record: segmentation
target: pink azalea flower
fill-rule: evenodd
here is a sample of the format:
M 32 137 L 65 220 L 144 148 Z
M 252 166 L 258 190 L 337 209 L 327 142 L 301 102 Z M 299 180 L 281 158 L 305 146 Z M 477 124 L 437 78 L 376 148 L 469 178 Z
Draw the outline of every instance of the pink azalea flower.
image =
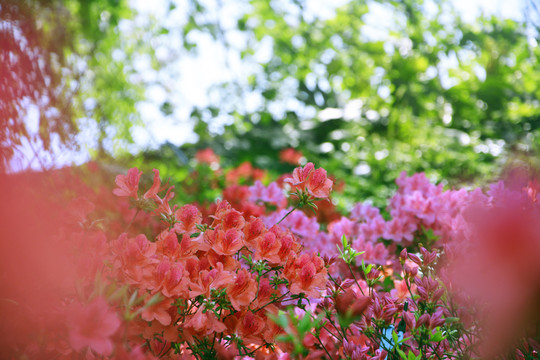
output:
M 316 218 L 307 216 L 304 212 L 299 211 L 295 211 L 285 218 L 280 224 L 282 227 L 290 229 L 294 234 L 306 238 L 313 238 L 318 234 L 320 226 L 318 223 Z M 287 208 L 273 213 L 262 219 L 268 228 L 275 224 L 288 212 L 293 208 L 289 207 Z
M 379 209 L 367 203 L 357 203 L 351 211 L 350 218 L 357 221 L 364 221 L 368 222 L 374 219 L 381 217 Z
M 286 203 L 286 197 L 284 194 L 282 189 L 274 182 L 270 183 L 268 187 L 265 187 L 261 182 L 257 180 L 253 186 L 249 187 L 249 190 L 251 194 L 249 200 L 253 202 L 260 200 L 268 203 L 273 204 L 279 207 L 283 207 Z

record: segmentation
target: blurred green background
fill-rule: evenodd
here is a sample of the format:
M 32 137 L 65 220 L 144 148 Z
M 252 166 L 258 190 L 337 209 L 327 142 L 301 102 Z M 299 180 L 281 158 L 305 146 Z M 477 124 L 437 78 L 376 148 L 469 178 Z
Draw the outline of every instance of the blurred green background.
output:
M 394 180 L 402 170 L 411 173 L 424 171 L 430 179 L 454 186 L 481 184 L 498 176 L 504 164 L 509 162 L 534 163 L 540 147 L 540 7 L 535 0 L 524 0 L 515 4 L 520 15 L 511 19 L 504 15 L 475 13 L 470 20 L 448 0 L 419 1 L 407 0 L 339 1 L 336 5 L 304 0 L 215 0 L 156 1 L 162 12 L 141 11 L 141 2 L 120 0 L 2 0 L 0 7 L 0 98 L 0 148 L 3 173 L 30 168 L 51 168 L 71 161 L 82 162 L 90 160 L 127 167 L 136 165 L 147 171 L 153 167 L 180 183 L 188 178 L 196 150 L 211 147 L 221 158 L 223 167 L 232 167 L 247 161 L 276 175 L 294 168 L 279 161 L 278 151 L 291 146 L 347 185 L 343 194 L 336 196 L 340 208 L 348 208 L 354 201 L 369 200 L 381 206 L 394 190 Z M 206 84 L 204 101 L 195 101 L 188 94 L 203 91 L 184 82 L 187 77 Z M 217 63 L 205 62 L 198 72 L 192 70 L 202 53 Z

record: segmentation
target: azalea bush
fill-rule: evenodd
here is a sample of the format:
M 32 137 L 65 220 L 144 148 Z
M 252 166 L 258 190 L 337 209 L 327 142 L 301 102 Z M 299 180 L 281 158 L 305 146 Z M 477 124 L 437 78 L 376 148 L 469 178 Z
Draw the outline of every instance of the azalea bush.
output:
M 383 209 L 368 203 L 357 203 L 347 215 L 337 212 L 331 195 L 347 186 L 310 162 L 276 178 L 246 162 L 237 168 L 223 169 L 212 150 L 198 152 L 189 180 L 174 185 L 174 178 L 164 179 L 156 168 L 151 175 L 133 167 L 115 178 L 93 163 L 85 169 L 64 170 L 47 176 L 46 181 L 22 174 L 2 182 L 4 233 L 1 270 L 2 352 L 3 358 L 170 359 L 401 359 L 502 358 L 537 359 L 539 350 L 540 254 L 540 181 L 520 172 L 484 189 L 446 189 L 429 181 L 423 173 L 408 175 L 404 172 L 396 180 L 397 190 Z M 283 160 L 298 163 L 302 155 L 292 150 L 281 153 Z

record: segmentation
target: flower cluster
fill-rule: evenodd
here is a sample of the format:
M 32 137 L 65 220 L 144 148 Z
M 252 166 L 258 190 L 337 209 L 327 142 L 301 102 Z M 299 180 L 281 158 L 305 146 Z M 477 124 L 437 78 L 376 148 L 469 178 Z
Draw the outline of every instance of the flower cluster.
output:
M 157 339 L 171 348 L 206 356 L 216 353 L 216 343 L 225 348 L 234 346 L 239 354 L 251 354 L 260 348 L 271 349 L 274 342 L 273 338 L 276 327 L 267 314 L 277 312 L 288 301 L 308 296 L 318 298 L 326 285 L 327 270 L 322 259 L 314 254 L 302 254 L 299 240 L 294 234 L 278 225 L 265 226 L 261 218 L 246 215 L 246 211 L 238 211 L 226 199 L 217 203 L 209 223 L 203 223 L 202 215 L 194 205 L 188 205 L 178 208 L 169 206 L 170 195 L 161 200 L 156 191 L 161 185 L 156 169 L 154 183 L 142 198 L 155 200 L 155 214 L 164 220 L 165 229 L 152 242 L 143 235 L 130 237 L 125 233 L 111 243 L 112 261 L 114 265 L 114 278 L 130 286 L 129 292 L 143 297 L 140 306 L 141 319 L 148 323 L 148 330 L 143 330 L 143 337 L 148 341 Z M 267 199 L 281 195 L 280 203 L 286 200 L 281 191 L 258 183 L 252 188 Z M 132 182 L 130 191 L 120 192 L 115 190 L 115 195 L 137 197 L 137 182 Z M 128 326 L 145 327 L 134 319 Z M 125 183 L 120 175 L 119 187 Z M 130 169 L 128 174 L 135 173 L 137 169 Z M 243 207 L 243 202 L 237 202 L 237 207 Z M 173 194 L 170 187 L 166 194 Z
M 216 154 L 206 149 L 196 155 L 197 164 L 192 175 L 202 179 L 194 184 L 164 184 L 157 169 L 146 175 L 135 167 L 116 177 L 116 189 L 90 185 L 68 176 L 61 184 L 70 200 L 67 207 L 38 203 L 29 196 L 3 191 L 11 210 L 4 230 L 9 237 L 25 237 L 28 241 L 9 244 L 2 259 L 2 274 L 17 274 L 2 281 L 4 292 L 0 305 L 5 321 L 1 328 L 6 337 L 0 342 L 6 357 L 146 359 L 267 359 L 436 359 L 493 357 L 508 350 L 512 358 L 533 359 L 540 350 L 537 333 L 540 274 L 537 258 L 540 253 L 539 182 L 509 180 L 492 185 L 487 191 L 446 189 L 430 182 L 424 174 L 402 175 L 396 180 L 397 190 L 383 210 L 365 202 L 354 205 L 347 216 L 339 214 L 328 199 L 334 183 L 325 170 L 310 163 L 272 181 L 267 173 L 246 163 L 232 169 L 220 169 Z M 179 202 L 201 184 L 210 184 L 205 196 L 213 196 L 215 201 Z M 290 150 L 282 154 L 284 161 L 299 163 L 300 155 Z M 54 210 L 55 218 L 47 218 L 46 205 Z M 37 227 L 27 227 L 22 219 L 32 219 Z M 16 179 L 0 189 L 15 188 Z M 31 256 L 37 249 L 42 257 Z M 29 254 L 18 258 L 13 254 Z

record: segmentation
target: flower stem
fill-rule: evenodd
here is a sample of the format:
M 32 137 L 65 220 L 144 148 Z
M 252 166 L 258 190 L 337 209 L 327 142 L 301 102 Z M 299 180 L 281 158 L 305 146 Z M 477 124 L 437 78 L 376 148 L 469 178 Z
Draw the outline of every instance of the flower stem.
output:
M 405 282 L 410 295 L 411 299 L 418 310 L 418 308 L 419 308 L 417 303 L 416 302 L 414 298 L 414 296 L 412 292 L 411 287 L 408 281 L 407 280 L 406 278 L 405 281 Z
M 349 263 L 347 263 L 348 268 L 355 282 L 362 294 L 363 295 L 365 296 L 365 294 L 358 281 L 357 280 L 355 275 Z
M 129 229 L 136 217 L 140 211 L 140 210 L 138 207 L 134 215 L 126 227 L 124 231 L 125 233 Z
M 278 225 L 287 217 L 295 210 L 299 208 L 300 203 L 299 203 L 294 207 L 278 221 L 275 225 Z

